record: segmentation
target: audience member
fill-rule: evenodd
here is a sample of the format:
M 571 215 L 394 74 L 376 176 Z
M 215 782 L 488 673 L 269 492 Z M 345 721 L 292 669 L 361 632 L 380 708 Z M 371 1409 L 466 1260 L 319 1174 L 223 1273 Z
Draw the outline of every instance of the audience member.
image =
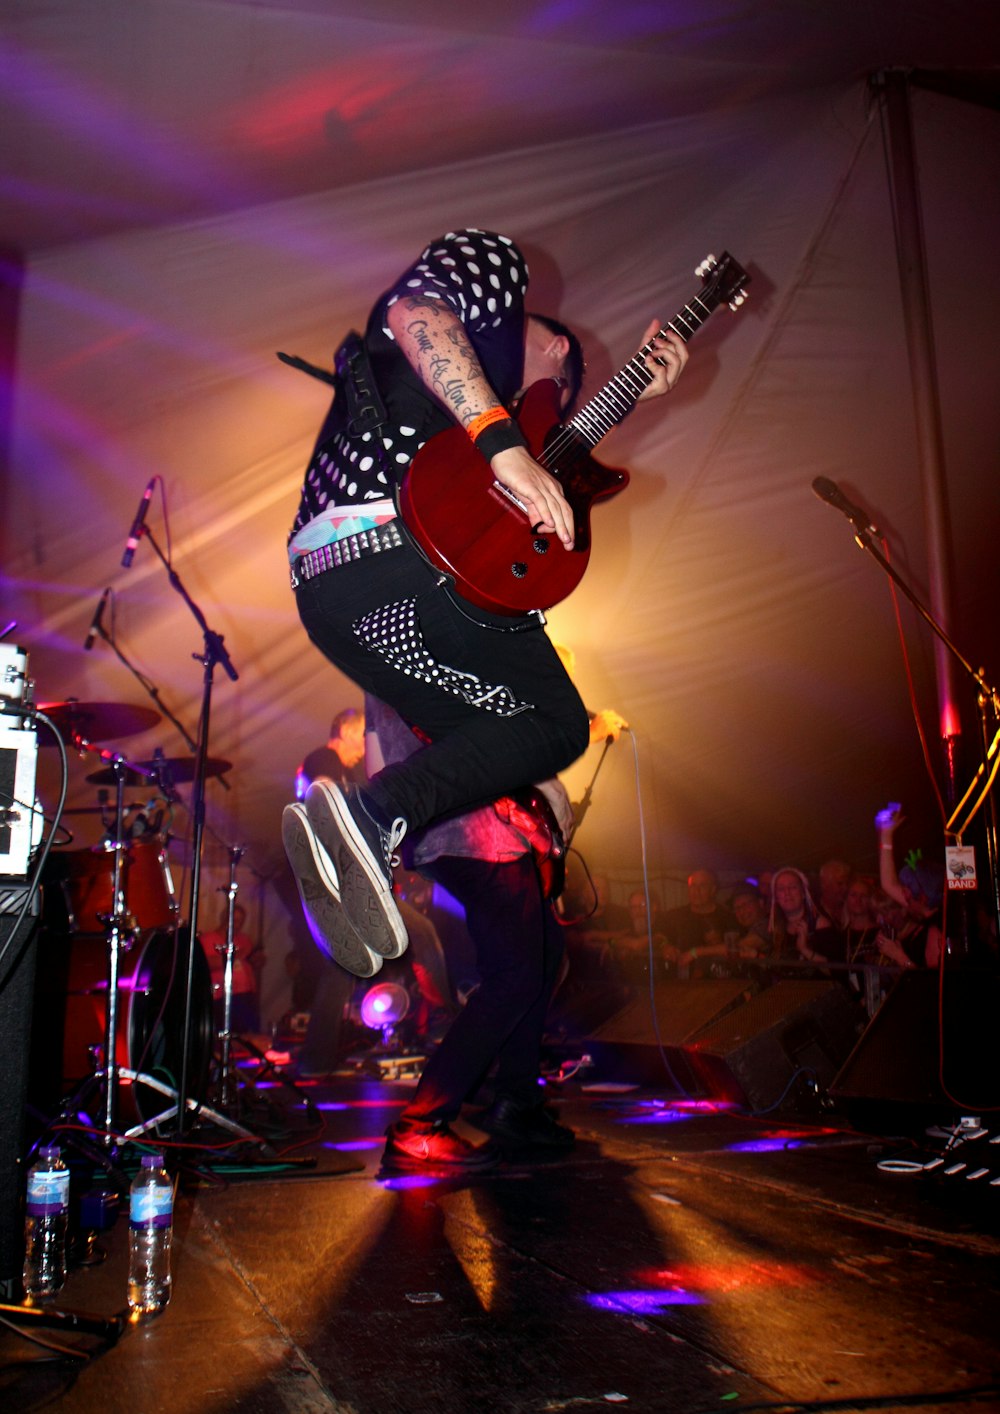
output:
M 818 914 L 805 875 L 797 868 L 786 866 L 774 872 L 770 927 L 776 957 L 787 960 L 823 961 L 827 960 L 817 943 Z
M 605 873 L 590 874 L 588 883 L 577 882 L 573 894 L 564 898 L 558 912 L 564 925 L 570 973 L 582 977 L 595 977 L 606 972 L 610 962 L 609 945 L 612 939 L 629 931 L 631 922 L 627 907 L 611 901 L 609 881 Z
M 740 936 L 737 941 L 737 949 L 741 956 L 763 961 L 773 955 L 773 941 L 768 924 L 768 910 L 760 893 L 754 885 L 748 882 L 737 886 L 731 896 L 730 905 L 740 929 Z
M 942 943 L 941 910 L 944 894 L 944 871 L 942 866 L 925 861 L 918 855 L 901 870 L 897 871 L 894 850 L 894 835 L 904 818 L 899 804 L 893 803 L 876 815 L 875 821 L 879 842 L 879 865 L 881 886 L 885 893 L 905 910 L 904 921 L 891 937 L 884 927 L 879 935 L 879 947 L 884 955 L 902 967 L 938 966 Z
M 711 948 L 713 955 L 724 956 L 730 944 L 734 944 L 739 934 L 739 925 L 734 914 L 717 900 L 718 882 L 714 873 L 707 869 L 695 869 L 687 878 L 688 904 L 668 910 L 663 921 L 669 944 L 674 948 L 680 966 Z
M 852 877 L 846 897 L 844 911 L 845 960 L 850 963 L 874 963 L 878 961 L 878 951 L 877 938 L 881 926 L 876 908 L 875 887 L 873 881 L 865 875 L 857 874 Z
M 623 982 L 632 987 L 648 985 L 650 970 L 650 952 L 652 948 L 654 980 L 662 980 L 676 961 L 676 952 L 667 941 L 663 911 L 657 908 L 655 898 L 651 927 L 645 889 L 637 889 L 630 894 L 627 905 L 628 927 L 611 937 L 607 943 L 611 965 Z
M 842 929 L 844 909 L 852 875 L 851 865 L 839 859 L 830 859 L 821 865 L 818 872 L 818 888 L 815 900 L 818 919 L 826 919 L 829 925 L 836 929 Z

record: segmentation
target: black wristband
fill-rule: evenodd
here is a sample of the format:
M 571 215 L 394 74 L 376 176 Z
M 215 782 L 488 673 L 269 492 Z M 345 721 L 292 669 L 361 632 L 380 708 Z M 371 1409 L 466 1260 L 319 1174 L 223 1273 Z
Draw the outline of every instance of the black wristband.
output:
M 475 440 L 474 446 L 489 462 L 497 453 L 517 447 L 527 447 L 526 440 L 516 422 L 511 419 L 494 422 L 485 428 Z

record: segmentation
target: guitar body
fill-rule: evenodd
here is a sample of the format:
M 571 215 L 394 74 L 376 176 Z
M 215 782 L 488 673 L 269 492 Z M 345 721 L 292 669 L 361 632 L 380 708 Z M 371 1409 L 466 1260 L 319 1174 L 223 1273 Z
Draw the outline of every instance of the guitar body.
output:
M 577 587 L 588 566 L 591 545 L 590 512 L 594 503 L 614 495 L 628 484 L 628 473 L 598 464 L 585 441 L 558 425 L 560 386 L 553 380 L 544 380 L 527 389 L 516 417 L 532 454 L 557 478 L 574 515 L 575 548 L 568 552 L 554 535 L 533 535 L 526 514 L 499 489 L 489 466 L 460 427 L 449 428 L 433 437 L 420 449 L 404 476 L 397 494 L 398 508 L 406 526 L 429 561 L 452 580 L 459 594 L 476 606 L 501 615 L 519 615 L 548 608 L 564 599 Z M 560 451 L 547 450 L 558 439 Z
M 504 797 L 494 803 L 494 809 L 501 818 L 519 830 L 529 843 L 539 877 L 543 898 L 554 901 L 563 893 L 565 886 L 566 858 L 567 845 L 554 812 L 545 794 L 533 784 L 518 791 L 512 796 Z
M 526 512 L 494 478 L 487 462 L 457 425 L 432 437 L 416 454 L 397 491 L 397 506 L 404 523 L 429 562 L 453 581 L 458 592 L 474 605 L 500 615 L 518 616 L 547 609 L 567 597 L 577 587 L 588 566 L 591 545 L 590 512 L 593 505 L 625 488 L 629 479 L 627 471 L 606 467 L 592 457 L 591 448 L 628 413 L 652 379 L 644 360 L 654 354 L 655 336 L 565 425 L 559 425 L 561 384 L 547 378 L 527 389 L 516 416 L 532 456 L 558 480 L 573 514 L 575 545 L 568 552 L 554 535 L 534 535 Z M 703 285 L 695 296 L 658 334 L 670 330 L 686 342 L 723 301 L 735 309 L 743 302 L 750 277 L 726 251 L 719 259 L 709 255 L 697 269 Z

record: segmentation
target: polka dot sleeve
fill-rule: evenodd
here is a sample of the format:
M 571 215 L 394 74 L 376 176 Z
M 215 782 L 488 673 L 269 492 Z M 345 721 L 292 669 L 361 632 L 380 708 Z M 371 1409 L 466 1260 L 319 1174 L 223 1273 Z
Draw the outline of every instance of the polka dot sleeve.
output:
M 401 278 L 389 293 L 385 305 L 385 311 L 401 297 L 416 295 L 446 301 L 465 326 L 475 333 L 498 327 L 514 304 L 522 302 L 528 283 L 527 265 L 518 247 L 507 236 L 471 229 L 449 233 L 429 245 L 418 260 Z M 385 321 L 382 328 L 389 339 L 394 338 Z

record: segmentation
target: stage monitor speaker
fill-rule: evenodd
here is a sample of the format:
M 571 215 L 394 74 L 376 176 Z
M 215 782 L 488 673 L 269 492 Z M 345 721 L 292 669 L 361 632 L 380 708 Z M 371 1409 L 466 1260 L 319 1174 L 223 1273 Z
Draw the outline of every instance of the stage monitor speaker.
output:
M 22 1194 L 24 1185 L 24 1121 L 28 1079 L 29 1045 L 36 956 L 37 918 L 31 915 L 14 931 L 15 913 L 0 913 L 0 1033 L 0 1284 L 20 1278 L 23 1256 Z
M 613 1015 L 593 1030 L 588 1047 L 601 1077 L 637 1083 L 658 1083 L 674 1079 L 687 1090 L 693 1082 L 691 1074 L 678 1070 L 684 1046 L 712 1023 L 743 1004 L 752 993 L 754 985 L 743 978 L 660 983 L 655 986 L 652 1002 L 648 991 L 636 993 Z M 669 1064 L 665 1067 L 661 1047 L 667 1054 Z
M 838 984 L 823 981 L 781 980 L 705 1028 L 683 1049 L 687 1063 L 708 1094 L 760 1111 L 774 1107 L 796 1109 L 809 1092 L 790 1083 L 799 1072 L 809 1072 L 821 1092 L 826 1090 L 857 1040 L 863 1019 L 859 1004 Z
M 915 1118 L 962 1113 L 975 1114 L 1000 1105 L 1000 1047 L 997 1028 L 1000 1015 L 1000 969 L 964 968 L 944 971 L 942 992 L 938 970 L 920 969 L 902 973 L 835 1078 L 829 1093 L 859 1121 L 878 1120 L 887 1105 L 906 1107 Z M 945 1063 L 941 1068 L 941 1036 Z

